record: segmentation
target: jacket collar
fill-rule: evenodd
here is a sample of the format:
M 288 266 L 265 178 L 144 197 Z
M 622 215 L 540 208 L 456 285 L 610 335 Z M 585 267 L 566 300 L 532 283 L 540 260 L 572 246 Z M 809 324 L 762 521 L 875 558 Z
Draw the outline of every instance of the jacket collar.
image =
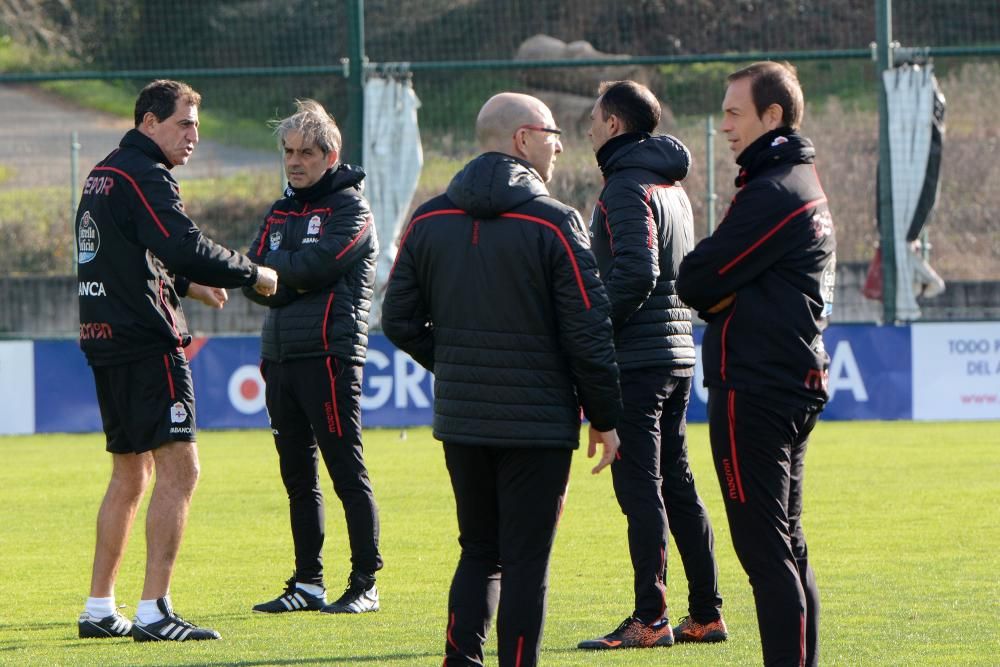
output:
M 365 177 L 365 172 L 359 167 L 340 162 L 336 167 L 327 170 L 317 182 L 310 186 L 303 188 L 296 188 L 288 184 L 283 195 L 301 202 L 314 202 L 334 192 L 350 187 L 356 187 L 359 191 L 363 189 L 362 182 Z
M 155 161 L 164 165 L 168 170 L 173 168 L 174 166 L 166 157 L 158 145 L 150 138 L 137 129 L 131 129 L 125 134 L 120 143 L 120 148 L 135 148 Z
M 639 132 L 631 132 L 615 136 L 605 142 L 596 153 L 596 158 L 599 166 L 603 174 L 606 175 L 616 153 L 623 147 L 633 144 L 650 137 L 649 133 Z
M 782 127 L 768 132 L 759 137 L 752 143 L 737 157 L 736 162 L 741 168 L 735 180 L 737 187 L 741 187 L 764 171 L 782 164 L 790 164 L 813 163 L 815 156 L 815 150 L 810 140 L 788 127 Z

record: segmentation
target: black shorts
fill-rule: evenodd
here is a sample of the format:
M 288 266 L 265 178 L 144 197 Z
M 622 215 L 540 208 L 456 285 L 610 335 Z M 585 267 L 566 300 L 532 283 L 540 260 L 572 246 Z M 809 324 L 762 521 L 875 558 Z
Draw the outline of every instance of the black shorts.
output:
M 196 441 L 196 432 L 193 384 L 188 363 L 182 352 L 176 351 L 118 365 L 92 367 L 103 425 L 107 440 L 106 451 L 113 453 L 143 453 L 173 441 Z

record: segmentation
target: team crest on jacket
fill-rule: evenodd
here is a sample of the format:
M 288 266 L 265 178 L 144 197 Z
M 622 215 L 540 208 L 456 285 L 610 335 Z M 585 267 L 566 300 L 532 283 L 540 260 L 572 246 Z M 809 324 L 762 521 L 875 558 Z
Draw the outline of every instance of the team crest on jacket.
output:
M 78 264 L 84 264 L 94 259 L 98 252 L 100 245 L 100 236 L 98 228 L 88 211 L 84 211 L 83 215 L 80 221 L 77 234 L 78 252 Z
M 778 135 L 780 136 L 775 137 L 771 144 L 771 148 L 788 142 L 788 138 L 784 136 Z
M 281 246 L 282 235 L 280 231 L 275 231 L 270 234 L 269 240 L 269 244 L 270 250 L 276 250 Z
M 819 239 L 825 236 L 830 236 L 833 232 L 833 224 L 832 217 L 829 210 L 816 213 L 812 218 L 812 226 L 815 238 Z
M 309 219 L 307 230 L 307 235 L 315 235 L 319 233 L 321 221 L 320 217 L 317 215 L 315 215 Z
M 822 316 L 828 318 L 833 312 L 835 290 L 836 276 L 836 258 L 835 254 L 829 260 L 822 273 L 820 287 L 823 300 L 823 309 Z

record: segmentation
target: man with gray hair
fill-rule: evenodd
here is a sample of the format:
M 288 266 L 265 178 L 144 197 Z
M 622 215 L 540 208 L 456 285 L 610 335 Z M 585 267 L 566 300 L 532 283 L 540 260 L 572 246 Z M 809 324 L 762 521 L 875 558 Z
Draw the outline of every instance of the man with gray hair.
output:
M 269 613 L 318 610 L 329 613 L 363 613 L 380 609 L 374 573 L 384 565 L 378 547 L 379 526 L 378 513 L 363 456 L 360 408 L 362 374 L 367 348 L 369 314 L 373 292 L 378 245 L 372 216 L 363 195 L 363 169 L 338 162 L 342 138 L 334 120 L 316 100 L 296 100 L 297 112 L 275 124 L 288 182 L 283 198 L 274 203 L 250 246 L 249 257 L 283 273 L 277 294 L 266 297 L 245 289 L 247 297 L 268 308 L 263 325 L 261 371 L 266 383 L 266 403 L 279 460 L 280 472 L 289 500 L 296 569 L 278 598 L 253 606 L 254 611 Z M 344 595 L 327 605 L 323 574 L 324 508 L 318 469 L 320 453 L 333 481 L 334 490 L 343 504 L 351 552 L 351 571 Z
M 550 110 L 537 98 L 515 93 L 499 93 L 486 102 L 477 118 L 476 135 L 483 152 L 455 176 L 446 192 L 418 208 L 403 236 L 383 304 L 383 328 L 389 339 L 435 375 L 434 436 L 441 441 L 455 496 L 461 553 L 449 594 L 444 665 L 483 665 L 483 647 L 492 617 L 497 612 L 499 665 L 529 667 L 538 663 L 546 601 L 548 562 L 565 496 L 573 450 L 580 446 L 580 407 L 591 421 L 589 456 L 601 442 L 604 453 L 593 473 L 611 464 L 619 444 L 615 428 L 621 408 L 608 299 L 589 248 L 588 234 L 577 211 L 551 198 L 545 186 L 562 145 Z

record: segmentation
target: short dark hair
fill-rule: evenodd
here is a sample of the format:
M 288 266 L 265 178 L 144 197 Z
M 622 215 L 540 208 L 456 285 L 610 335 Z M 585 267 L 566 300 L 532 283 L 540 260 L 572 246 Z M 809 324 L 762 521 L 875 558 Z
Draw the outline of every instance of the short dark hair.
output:
M 773 104 L 779 105 L 782 110 L 782 125 L 796 130 L 800 127 L 804 112 L 804 97 L 795 67 L 787 62 L 761 61 L 730 74 L 727 78 L 728 82 L 744 79 L 751 79 L 751 93 L 758 116 L 762 117 L 766 109 Z
M 161 122 L 172 116 L 176 109 L 177 101 L 182 99 L 195 107 L 201 106 L 201 95 L 186 83 L 171 80 L 161 79 L 153 81 L 145 86 L 139 94 L 135 104 L 134 115 L 135 127 L 139 127 L 146 113 L 151 112 Z
M 601 83 L 598 90 L 600 96 L 599 104 L 604 120 L 613 114 L 621 120 L 627 132 L 653 132 L 659 123 L 661 115 L 661 105 L 648 87 L 631 80 L 607 81 Z

